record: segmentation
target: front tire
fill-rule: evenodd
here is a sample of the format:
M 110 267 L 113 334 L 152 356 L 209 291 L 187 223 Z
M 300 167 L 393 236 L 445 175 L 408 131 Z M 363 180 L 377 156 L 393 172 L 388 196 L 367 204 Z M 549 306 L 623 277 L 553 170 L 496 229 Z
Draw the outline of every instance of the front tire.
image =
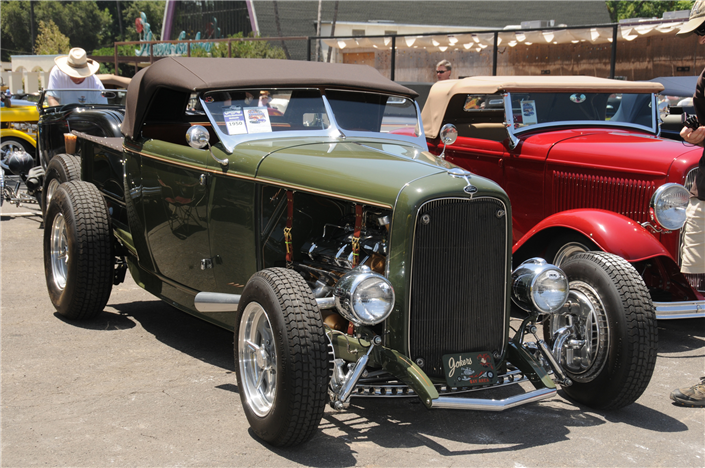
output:
M 80 180 L 81 173 L 80 160 L 77 156 L 65 154 L 58 154 L 53 157 L 46 168 L 41 196 L 41 207 L 45 215 L 47 208 L 51 202 L 54 193 L 61 183 Z
M 301 444 L 313 436 L 322 417 L 327 399 L 328 371 L 328 343 L 315 299 L 302 277 L 292 269 L 272 268 L 257 273 L 248 281 L 239 303 L 234 346 L 239 391 L 244 410 L 253 431 L 258 437 L 275 446 L 291 446 Z
M 644 282 L 632 265 L 622 258 L 605 252 L 577 253 L 566 259 L 561 267 L 569 279 L 571 292 L 569 298 L 571 306 L 568 311 L 552 316 L 545 329 L 547 340 L 554 349 L 554 357 L 559 358 L 561 366 L 573 383 L 562 388 L 571 399 L 597 409 L 617 409 L 629 405 L 638 399 L 647 387 L 655 367 L 657 348 L 657 326 L 654 307 Z M 561 340 L 560 329 L 564 332 Z
M 44 229 L 44 260 L 46 281 L 50 298 L 58 313 L 69 319 L 80 320 L 93 318 L 103 310 L 110 296 L 113 280 L 114 259 L 109 215 L 103 197 L 94 185 L 83 181 L 75 181 L 59 185 L 55 192 L 46 214 Z
M 30 143 L 19 138 L 11 137 L 0 138 L 0 159 L 4 162 L 7 156 L 14 151 L 24 151 L 33 156 L 34 157 L 35 153 L 35 149 Z

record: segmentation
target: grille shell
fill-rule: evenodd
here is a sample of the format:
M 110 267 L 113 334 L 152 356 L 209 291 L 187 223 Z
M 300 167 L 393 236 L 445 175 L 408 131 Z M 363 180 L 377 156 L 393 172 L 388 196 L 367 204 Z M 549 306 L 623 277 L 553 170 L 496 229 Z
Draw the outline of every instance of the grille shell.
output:
M 409 355 L 417 363 L 422 359 L 424 372 L 431 377 L 444 377 L 442 355 L 451 353 L 486 351 L 502 353 L 506 345 L 508 305 L 509 225 L 506 205 L 499 198 L 477 197 L 472 199 L 454 198 L 437 199 L 424 203 L 418 211 L 414 232 L 411 276 L 409 296 Z

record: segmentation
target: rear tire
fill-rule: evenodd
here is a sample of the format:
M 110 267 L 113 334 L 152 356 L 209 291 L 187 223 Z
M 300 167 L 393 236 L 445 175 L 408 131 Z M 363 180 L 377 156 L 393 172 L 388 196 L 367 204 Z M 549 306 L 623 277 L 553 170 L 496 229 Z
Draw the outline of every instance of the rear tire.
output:
M 638 399 L 647 387 L 655 367 L 657 348 L 657 326 L 654 307 L 644 282 L 632 265 L 622 258 L 605 252 L 589 252 L 575 254 L 566 260 L 561 267 L 568 277 L 571 290 L 569 301 L 575 305 L 569 311 L 550 317 L 553 322 L 545 328 L 545 335 L 549 335 L 564 326 L 573 324 L 573 330 L 560 351 L 561 366 L 574 384 L 562 388 L 571 399 L 597 409 L 617 409 L 629 405 Z M 574 347 L 575 340 L 585 340 L 584 348 Z M 554 337 L 546 336 L 549 343 L 553 345 Z M 565 315 L 572 315 L 571 320 L 565 320 Z
M 81 172 L 80 159 L 76 156 L 65 154 L 58 154 L 53 157 L 46 168 L 41 197 L 41 208 L 45 216 L 47 208 L 50 203 L 54 193 L 61 183 L 80 180 Z
M 235 330 L 235 355 L 239 392 L 244 410 L 253 431 L 258 437 L 275 446 L 291 446 L 303 443 L 314 435 L 322 417 L 327 399 L 328 371 L 328 342 L 316 301 L 302 277 L 294 271 L 282 268 L 271 268 L 257 273 L 248 281 L 241 298 Z
M 110 220 L 104 199 L 96 187 L 88 182 L 75 181 L 61 184 L 56 190 L 46 213 L 44 229 L 44 260 L 46 281 L 50 298 L 58 313 L 69 319 L 80 320 L 93 318 L 103 310 L 108 301 L 112 289 L 114 264 Z
M 0 160 L 4 161 L 9 153 L 13 151 L 24 151 L 34 157 L 35 153 L 35 148 L 28 142 L 19 138 L 11 137 L 5 137 L 0 139 Z M 9 172 L 6 174 L 11 175 Z

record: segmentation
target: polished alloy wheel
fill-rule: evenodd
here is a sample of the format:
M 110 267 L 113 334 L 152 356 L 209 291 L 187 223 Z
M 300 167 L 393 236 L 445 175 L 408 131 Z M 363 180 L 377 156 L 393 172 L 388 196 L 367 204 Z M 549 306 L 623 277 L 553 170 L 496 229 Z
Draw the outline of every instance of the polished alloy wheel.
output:
M 67 282 L 68 272 L 69 251 L 68 244 L 68 240 L 65 221 L 63 215 L 57 214 L 53 222 L 51 230 L 50 250 L 50 254 L 52 273 L 55 284 L 62 291 L 65 287 Z
M 51 201 L 53 194 L 60 184 L 60 181 L 56 179 L 51 179 L 48 184 L 46 189 L 46 191 L 47 189 L 45 202 L 47 207 L 48 207 Z
M 272 409 L 276 396 L 276 373 L 277 357 L 272 328 L 264 308 L 258 302 L 252 302 L 247 305 L 242 315 L 238 340 L 238 348 L 240 372 L 243 381 L 239 383 L 253 411 L 260 417 L 266 416 Z

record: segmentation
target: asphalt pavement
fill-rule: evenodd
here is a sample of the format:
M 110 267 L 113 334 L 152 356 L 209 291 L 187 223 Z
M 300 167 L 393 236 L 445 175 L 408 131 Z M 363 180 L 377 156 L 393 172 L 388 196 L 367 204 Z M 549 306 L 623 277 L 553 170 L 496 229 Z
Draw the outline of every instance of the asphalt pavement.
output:
M 326 411 L 317 434 L 305 445 L 290 449 L 272 449 L 252 435 L 240 403 L 233 361 L 232 334 L 176 310 L 139 288 L 131 279 L 115 287 L 105 311 L 91 322 L 69 322 L 56 315 L 46 292 L 43 263 L 41 218 L 35 206 L 2 206 L 0 225 L 1 397 L 1 467 L 99 467 L 362 466 L 623 467 L 705 467 L 705 410 L 674 406 L 668 396 L 674 388 L 693 384 L 705 371 L 705 320 L 660 321 L 657 370 L 644 394 L 635 404 L 615 412 L 600 412 L 571 403 L 562 392 L 548 400 L 497 413 L 425 409 L 417 400 L 354 400 L 347 412 Z

